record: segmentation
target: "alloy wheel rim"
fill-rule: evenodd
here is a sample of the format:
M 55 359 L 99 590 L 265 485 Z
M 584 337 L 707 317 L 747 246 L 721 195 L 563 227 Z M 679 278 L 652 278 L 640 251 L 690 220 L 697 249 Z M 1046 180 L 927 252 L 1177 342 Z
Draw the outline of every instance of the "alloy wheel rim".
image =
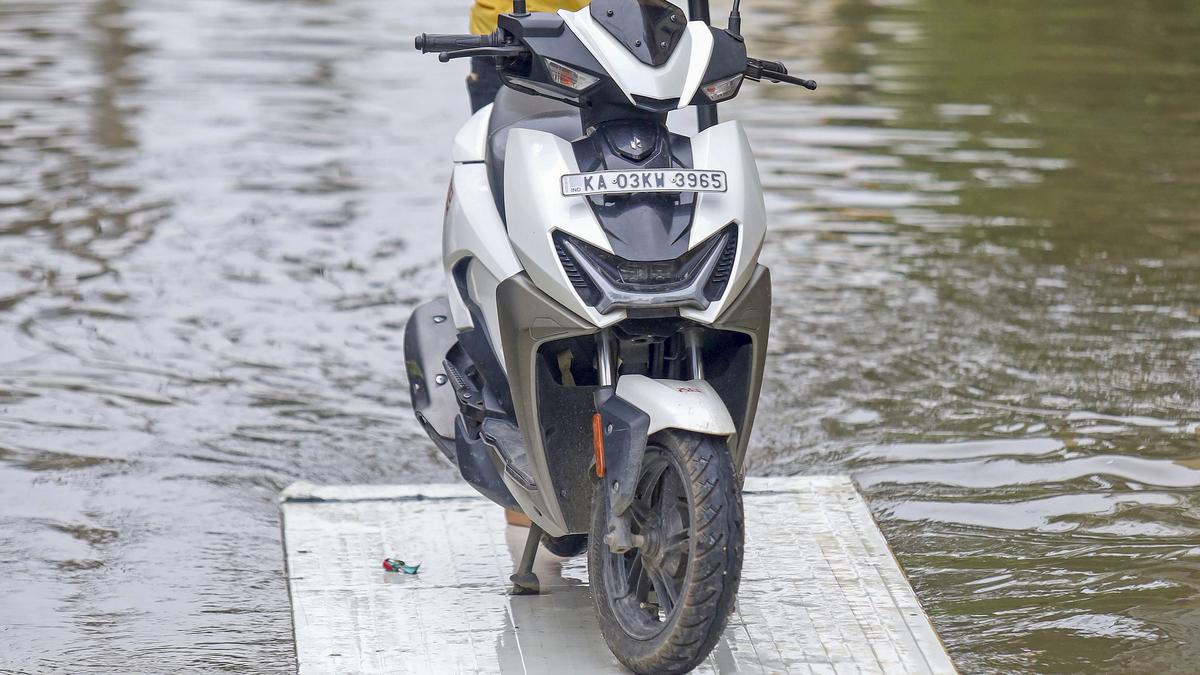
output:
M 687 578 L 690 548 L 690 512 L 681 471 L 660 448 L 650 447 L 647 451 L 633 501 L 628 513 L 632 534 L 642 536 L 643 544 L 623 554 L 605 551 L 608 560 L 604 570 L 609 603 L 618 622 L 626 633 L 637 639 L 651 639 L 661 633 L 680 611 L 682 593 Z

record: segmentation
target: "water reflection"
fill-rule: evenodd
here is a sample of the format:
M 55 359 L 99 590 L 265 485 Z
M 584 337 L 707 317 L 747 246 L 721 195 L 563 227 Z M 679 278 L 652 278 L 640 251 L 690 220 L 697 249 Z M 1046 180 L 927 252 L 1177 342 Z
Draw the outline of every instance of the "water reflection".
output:
M 1189 670 L 1200 655 L 1200 502 L 1200 349 L 1200 130 L 1193 84 L 1200 72 L 1200 12 L 1190 3 L 1125 4 L 895 0 L 755 0 L 743 7 L 755 55 L 780 58 L 823 85 L 815 94 L 784 87 L 754 87 L 725 113 L 745 119 L 760 159 L 772 220 L 766 255 L 777 284 L 770 370 L 751 462 L 756 473 L 854 471 L 963 671 Z M 464 10 L 452 3 L 53 0 L 0 5 L 0 547 L 3 563 L 0 662 L 15 668 L 290 670 L 293 654 L 273 495 L 288 481 L 383 482 L 453 479 L 407 411 L 398 334 L 412 306 L 442 287 L 436 259 L 450 136 L 466 114 L 461 64 L 442 66 L 408 51 L 411 33 L 460 29 Z
M 450 136 L 463 103 L 437 72 L 417 70 L 402 38 L 420 29 L 448 30 L 449 11 L 427 6 L 419 18 L 377 3 L 179 3 L 127 1 L 25 3 L 0 7 L 0 461 L 0 550 L 5 551 L 0 662 L 17 669 L 175 670 L 185 668 L 289 671 L 293 654 L 273 494 L 299 474 L 335 481 L 446 479 L 406 413 L 397 332 L 412 304 L 438 287 L 435 238 L 412 236 L 414 223 L 436 223 L 446 176 L 445 159 L 423 140 Z M 419 109 L 410 104 L 416 91 L 433 92 Z
M 1200 510 L 1195 463 L 1200 451 L 1196 334 L 1200 293 L 1196 204 L 1197 117 L 1179 94 L 1200 72 L 1196 33 L 1200 12 L 1182 5 L 1148 7 L 1129 28 L 1121 11 L 1085 3 L 1005 3 L 849 2 L 771 4 L 790 20 L 756 26 L 807 73 L 835 84 L 812 97 L 780 89 L 740 102 L 772 194 L 773 229 L 768 254 L 788 300 L 776 308 L 773 381 L 755 468 L 770 472 L 853 469 L 964 671 L 1129 669 L 1188 671 L 1200 631 L 1193 608 L 1200 597 Z M 796 26 L 825 26 L 820 40 L 787 40 Z

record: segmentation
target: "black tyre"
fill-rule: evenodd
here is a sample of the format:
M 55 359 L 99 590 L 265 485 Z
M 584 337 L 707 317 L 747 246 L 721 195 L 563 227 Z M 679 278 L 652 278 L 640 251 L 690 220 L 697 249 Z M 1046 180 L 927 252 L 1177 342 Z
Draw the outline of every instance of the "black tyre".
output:
M 645 539 L 645 544 L 624 554 L 614 554 L 603 541 L 608 525 L 609 500 L 604 481 L 597 481 L 594 497 L 589 564 L 590 583 L 602 633 L 613 654 L 636 673 L 685 673 L 706 659 L 726 625 L 740 582 L 744 539 L 741 497 L 727 447 L 719 438 L 669 430 L 655 435 L 648 445 L 631 512 L 631 531 Z
M 559 537 L 551 537 L 547 536 L 542 539 L 542 545 L 546 550 L 554 555 L 566 558 L 578 556 L 586 551 L 588 547 L 588 534 L 570 534 Z

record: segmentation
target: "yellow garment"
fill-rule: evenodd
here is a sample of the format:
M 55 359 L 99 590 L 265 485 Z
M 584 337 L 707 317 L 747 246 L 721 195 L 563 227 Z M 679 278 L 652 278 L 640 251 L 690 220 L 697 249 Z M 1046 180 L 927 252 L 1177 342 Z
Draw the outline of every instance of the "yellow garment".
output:
M 513 4 L 511 0 L 476 0 L 470 15 L 470 31 L 474 34 L 489 34 L 496 30 L 498 16 L 502 13 L 511 13 Z M 588 5 L 590 0 L 527 0 L 527 9 L 531 12 L 556 12 L 561 9 L 576 11 Z

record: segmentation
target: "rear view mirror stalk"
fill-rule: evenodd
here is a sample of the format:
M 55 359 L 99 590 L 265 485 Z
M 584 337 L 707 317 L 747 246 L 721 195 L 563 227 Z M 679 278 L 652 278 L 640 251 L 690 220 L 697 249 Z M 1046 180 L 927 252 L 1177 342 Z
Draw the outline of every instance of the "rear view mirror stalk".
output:
M 703 131 L 717 124 L 718 120 L 716 103 L 697 106 L 698 131 Z M 708 0 L 689 0 L 688 5 L 689 19 L 700 21 L 707 25 L 711 25 L 711 14 Z
M 741 18 L 739 10 L 740 8 L 740 0 L 734 0 L 727 24 L 727 32 L 736 38 L 741 39 Z

